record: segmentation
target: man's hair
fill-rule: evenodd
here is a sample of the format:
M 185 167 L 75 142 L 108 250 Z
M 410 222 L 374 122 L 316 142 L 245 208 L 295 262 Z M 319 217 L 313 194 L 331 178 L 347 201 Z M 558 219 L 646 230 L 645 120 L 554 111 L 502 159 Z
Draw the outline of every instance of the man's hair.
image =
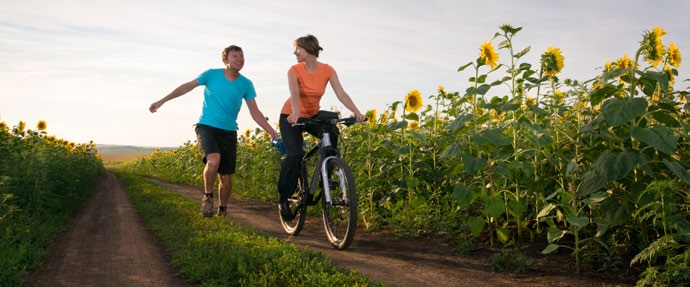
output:
M 319 44 L 318 39 L 314 36 L 309 34 L 307 35 L 299 38 L 294 41 L 294 45 L 302 48 L 306 50 L 308 53 L 313 55 L 317 57 L 319 56 L 319 52 L 323 50 L 323 48 L 319 46 Z
M 222 59 L 224 60 L 230 52 L 234 51 L 238 51 L 242 52 L 242 48 L 238 46 L 234 45 L 231 45 L 225 48 L 224 49 L 222 53 Z

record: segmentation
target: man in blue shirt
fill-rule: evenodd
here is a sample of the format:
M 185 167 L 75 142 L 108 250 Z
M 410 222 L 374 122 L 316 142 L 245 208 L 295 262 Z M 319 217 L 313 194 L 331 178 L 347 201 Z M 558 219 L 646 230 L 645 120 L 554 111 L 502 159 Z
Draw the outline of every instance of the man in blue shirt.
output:
M 208 217 L 213 216 L 213 189 L 215 185 L 216 178 L 220 177 L 218 214 L 222 216 L 226 215 L 226 208 L 229 197 L 232 191 L 232 176 L 235 172 L 236 164 L 237 138 L 237 118 L 244 99 L 254 121 L 274 138 L 280 137 L 258 108 L 256 101 L 256 94 L 252 81 L 240 74 L 245 62 L 243 51 L 239 46 L 231 45 L 222 51 L 222 60 L 225 66 L 223 69 L 209 69 L 193 80 L 181 85 L 160 100 L 150 105 L 149 109 L 153 114 L 166 102 L 189 92 L 201 84 L 205 86 L 203 103 L 201 115 L 195 129 L 198 144 L 202 152 L 205 165 L 203 173 L 205 194 L 201 206 L 201 215 Z

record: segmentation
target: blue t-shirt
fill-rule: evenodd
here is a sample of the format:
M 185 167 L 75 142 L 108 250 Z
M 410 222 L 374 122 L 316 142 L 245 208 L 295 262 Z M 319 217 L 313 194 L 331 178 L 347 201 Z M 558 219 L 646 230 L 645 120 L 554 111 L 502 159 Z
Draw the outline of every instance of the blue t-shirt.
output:
M 201 115 L 198 123 L 225 130 L 236 131 L 238 127 L 237 122 L 237 118 L 242 105 L 242 98 L 246 101 L 256 98 L 256 93 L 253 84 L 249 79 L 240 74 L 236 80 L 231 81 L 226 78 L 222 69 L 209 69 L 200 75 L 197 79 L 198 84 L 205 86 L 204 94 L 204 98 Z

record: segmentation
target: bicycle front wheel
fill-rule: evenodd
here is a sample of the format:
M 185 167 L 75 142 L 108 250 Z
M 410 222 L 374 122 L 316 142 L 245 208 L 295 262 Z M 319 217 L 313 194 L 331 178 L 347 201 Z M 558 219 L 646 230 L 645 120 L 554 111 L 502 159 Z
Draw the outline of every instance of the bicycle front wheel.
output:
M 331 202 L 327 202 L 326 196 L 322 196 L 324 226 L 329 240 L 334 248 L 339 250 L 343 250 L 349 247 L 355 235 L 358 212 L 358 201 L 355 184 L 351 170 L 345 161 L 339 158 L 335 158 L 328 161 L 327 167 L 328 175 L 327 182 L 330 190 Z

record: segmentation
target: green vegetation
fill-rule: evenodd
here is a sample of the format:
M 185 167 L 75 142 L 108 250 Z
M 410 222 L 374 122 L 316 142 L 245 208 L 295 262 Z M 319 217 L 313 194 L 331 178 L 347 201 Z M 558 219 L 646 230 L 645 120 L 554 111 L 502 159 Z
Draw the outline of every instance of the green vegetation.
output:
M 122 172 L 117 172 L 134 204 L 144 218 L 147 225 L 159 235 L 172 256 L 172 263 L 188 281 L 205 286 L 370 286 L 369 279 L 353 271 L 346 273 L 339 271 L 331 261 L 320 253 L 314 252 L 256 232 L 240 225 L 230 219 L 221 217 L 205 218 L 198 215 L 198 203 L 185 199 L 180 195 L 166 190 L 140 177 Z
M 463 92 L 448 92 L 441 86 L 425 106 L 420 91 L 412 90 L 404 100 L 392 103 L 378 116 L 375 110 L 369 111 L 370 123 L 344 129 L 341 134 L 343 155 L 351 163 L 360 194 L 360 221 L 367 230 L 388 229 L 399 236 L 442 237 L 462 250 L 474 249 L 463 242 L 500 246 L 516 252 L 525 244 L 547 244 L 544 255 L 559 249 L 571 250 L 576 272 L 614 271 L 626 264 L 647 270 L 641 273 L 639 285 L 671 285 L 687 281 L 690 225 L 690 176 L 687 161 L 690 156 L 690 119 L 688 115 L 688 92 L 673 89 L 682 57 L 674 42 L 665 47 L 661 38 L 667 33 L 658 27 L 645 32 L 636 54 L 631 58 L 626 55 L 602 65 L 600 74 L 583 81 L 557 78 L 567 61 L 558 47 L 548 47 L 536 65 L 523 60 L 532 47 L 517 48 L 515 38 L 522 29 L 503 24 L 492 39 L 481 45 L 479 58 L 460 67 L 458 72 L 469 77 L 468 88 Z M 270 147 L 268 136 L 255 129 L 240 136 L 236 193 L 241 196 L 275 200 L 279 157 Z M 125 169 L 142 174 L 153 174 L 172 181 L 200 184 L 201 166 L 195 144 L 188 143 L 174 151 L 158 152 L 128 164 Z
M 522 61 L 532 47 L 516 48 L 514 39 L 521 29 L 504 24 L 490 41 L 483 41 L 479 58 L 458 68 L 460 74 L 470 73 L 468 88 L 463 92 L 446 92 L 442 86 L 424 102 L 421 92 L 412 89 L 403 100 L 392 103 L 378 116 L 375 109 L 368 112 L 371 122 L 342 130 L 341 151 L 352 167 L 358 185 L 361 223 L 367 231 L 386 230 L 403 237 L 442 237 L 460 251 L 468 252 L 487 245 L 503 247 L 504 251 L 492 257 L 492 267 L 498 270 L 524 272 L 531 268 L 531 260 L 520 253 L 526 245 L 544 245 L 545 256 L 557 250 L 571 252 L 575 272 L 615 272 L 624 265 L 642 269 L 638 286 L 677 286 L 690 281 L 690 171 L 690 121 L 687 97 L 689 92 L 673 88 L 682 56 L 674 43 L 665 46 L 661 38 L 667 33 L 658 27 L 645 32 L 636 54 L 605 63 L 597 76 L 584 81 L 557 78 L 566 63 L 559 47 L 548 47 L 536 65 Z M 203 285 L 261 283 L 273 285 L 367 285 L 369 280 L 354 273 L 342 274 L 323 256 L 279 242 L 220 218 L 201 220 L 196 212 L 197 206 L 129 174 L 148 175 L 175 182 L 201 185 L 202 164 L 195 144 L 189 142 L 171 151 L 154 150 L 150 155 L 119 165 L 131 196 L 150 224 L 161 236 L 174 256 L 173 262 L 187 278 Z M 76 206 L 81 203 L 103 172 L 102 162 L 93 145 L 77 145 L 45 135 L 45 122 L 40 122 L 36 131 L 26 131 L 24 122 L 11 129 L 1 121 L 0 134 L 0 286 L 19 286 L 28 270 L 38 268 L 46 253 L 45 249 Z M 241 197 L 275 200 L 280 155 L 269 147 L 269 137 L 259 130 L 245 132 L 240 138 L 235 193 Z M 229 273 L 238 278 L 223 278 Z
M 90 194 L 96 181 L 104 174 L 104 168 L 93 144 L 78 145 L 45 134 L 46 122 L 40 121 L 36 131 L 25 130 L 25 123 L 21 122 L 11 129 L 2 121 L 0 127 L 0 286 L 20 286 L 30 271 L 39 267 L 43 262 L 47 254 L 47 249 L 58 232 L 62 230 L 73 212 Z

